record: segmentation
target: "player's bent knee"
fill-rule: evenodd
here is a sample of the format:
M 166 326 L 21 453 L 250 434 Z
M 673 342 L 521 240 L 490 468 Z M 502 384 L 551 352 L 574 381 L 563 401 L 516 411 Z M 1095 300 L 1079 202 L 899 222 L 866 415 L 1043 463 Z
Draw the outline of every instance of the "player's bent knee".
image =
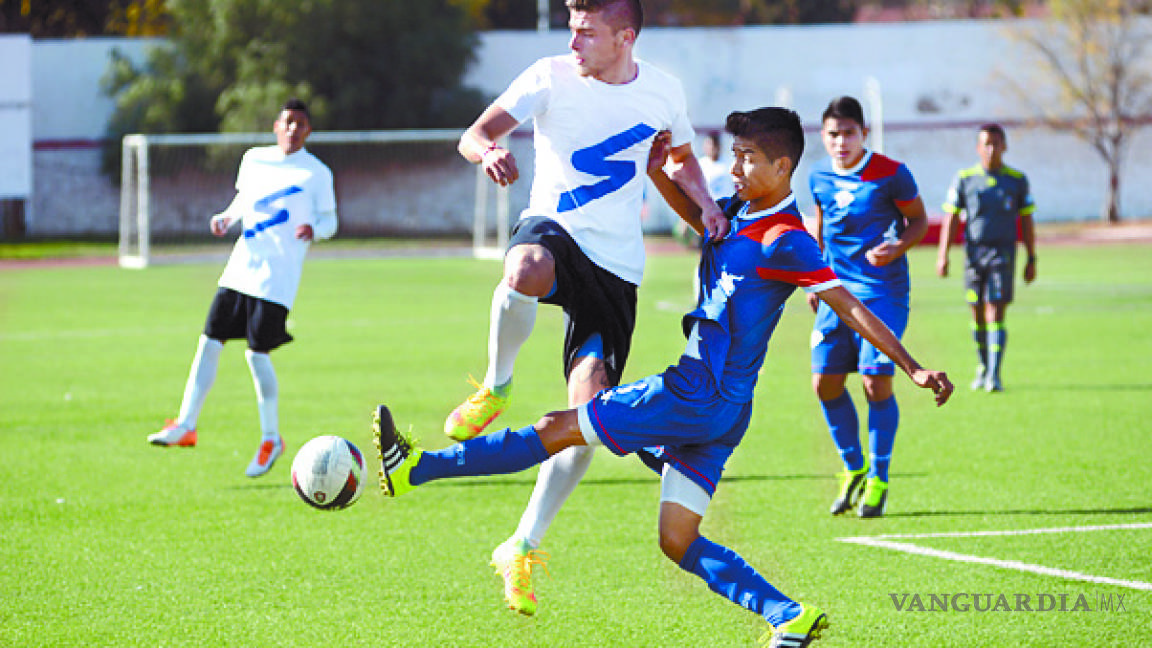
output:
M 662 515 L 659 530 L 659 546 L 664 555 L 674 562 L 679 564 L 691 545 L 700 536 L 698 526 L 689 524 L 683 524 L 667 523 Z
M 513 247 L 505 256 L 504 281 L 510 288 L 522 294 L 537 297 L 543 297 L 550 291 L 555 281 L 555 263 L 550 252 L 541 245 L 524 244 Z
M 864 375 L 862 378 L 862 384 L 867 400 L 871 402 L 877 402 L 886 400 L 893 395 L 892 376 L 884 375 Z
M 813 374 L 812 383 L 814 391 L 819 399 L 823 401 L 828 401 L 839 397 L 845 388 L 846 377 L 841 374 Z
M 700 536 L 699 527 L 711 497 L 705 490 L 673 468 L 666 465 L 663 473 L 660 514 L 659 519 L 659 540 L 660 548 L 667 557 L 678 564 L 692 544 Z
M 679 565 L 692 541 L 690 540 L 686 542 L 684 537 L 666 535 L 662 532 L 659 538 L 659 542 L 660 548 L 664 555 L 672 561 Z

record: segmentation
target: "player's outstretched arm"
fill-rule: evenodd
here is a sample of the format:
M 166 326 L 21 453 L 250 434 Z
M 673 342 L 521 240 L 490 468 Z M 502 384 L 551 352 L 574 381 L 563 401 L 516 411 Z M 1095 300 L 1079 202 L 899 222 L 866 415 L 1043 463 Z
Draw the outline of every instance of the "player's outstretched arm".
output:
M 953 386 L 948 379 L 945 372 L 926 369 L 916 362 L 892 331 L 857 298 L 842 285 L 818 293 L 820 297 L 839 315 L 841 319 L 894 361 L 919 387 L 930 389 L 934 392 L 937 405 L 943 405 L 949 398 L 953 390 Z
M 812 219 L 806 223 L 806 227 L 809 231 L 810 235 L 814 238 L 823 253 L 824 248 L 823 233 L 823 211 L 818 201 L 814 207 L 814 215 Z M 807 293 L 806 298 L 808 304 L 813 313 L 818 312 L 819 297 L 817 294 Z
M 462 135 L 458 144 L 458 152 L 471 163 L 481 165 L 488 177 L 501 186 L 511 185 L 520 177 L 515 158 L 510 151 L 498 145 L 497 141 L 516 128 L 520 123 L 500 106 L 490 105 Z
M 727 235 L 730 224 L 723 214 L 710 194 L 705 177 L 697 159 L 693 153 L 690 142 L 669 149 L 669 157 L 674 169 L 670 177 L 701 210 L 700 220 L 713 240 L 720 240 Z
M 658 133 L 654 138 L 647 165 L 647 175 L 666 202 L 683 221 L 701 236 L 707 236 L 708 232 L 701 218 L 702 210 L 666 173 L 664 169 L 670 148 L 670 132 L 666 130 Z

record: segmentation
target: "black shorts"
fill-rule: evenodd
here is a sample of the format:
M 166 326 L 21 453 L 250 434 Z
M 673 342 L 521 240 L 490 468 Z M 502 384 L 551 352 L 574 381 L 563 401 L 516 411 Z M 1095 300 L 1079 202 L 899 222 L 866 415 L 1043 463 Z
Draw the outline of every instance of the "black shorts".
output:
M 636 317 L 637 287 L 592 262 L 561 225 L 546 217 L 529 217 L 519 221 L 513 229 L 508 248 L 523 244 L 537 244 L 546 248 L 552 255 L 555 262 L 556 288 L 555 293 L 539 301 L 562 307 L 567 321 L 563 357 L 563 371 L 566 382 L 580 347 L 593 335 L 599 332 L 603 345 L 603 357 L 610 385 L 618 385 L 628 357 Z
M 223 341 L 231 339 L 246 339 L 252 351 L 266 353 L 293 340 L 286 330 L 287 308 L 282 305 L 240 293 L 227 288 L 219 288 L 211 305 L 203 332 L 207 337 Z
M 966 247 L 965 284 L 967 301 L 971 304 L 990 302 L 999 303 L 1009 303 L 1013 300 L 1014 290 L 1015 244 L 1007 245 L 993 245 L 973 244 Z

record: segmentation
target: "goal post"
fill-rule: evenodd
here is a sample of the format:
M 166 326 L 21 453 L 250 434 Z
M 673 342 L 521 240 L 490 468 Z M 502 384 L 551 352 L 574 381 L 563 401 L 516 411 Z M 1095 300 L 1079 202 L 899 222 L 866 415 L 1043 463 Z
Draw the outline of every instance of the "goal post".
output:
M 455 149 L 461 131 L 452 129 L 382 131 L 318 131 L 309 136 L 307 148 L 332 169 L 337 194 L 338 236 L 428 239 L 431 253 L 438 248 L 469 249 L 476 258 L 501 258 L 508 239 L 509 213 L 527 200 L 526 188 L 532 181 L 525 177 L 512 189 L 494 186 L 479 166 L 467 164 Z M 241 156 L 251 146 L 274 144 L 272 133 L 241 133 L 237 134 L 134 134 L 123 137 L 119 221 L 119 264 L 125 268 L 144 268 L 157 261 L 157 242 L 182 245 L 212 242 L 208 229 L 209 216 L 226 208 L 235 194 L 234 183 Z M 531 147 L 521 159 L 521 168 L 531 169 Z
M 864 79 L 864 92 L 865 100 L 869 108 L 871 125 L 869 131 L 869 137 L 872 150 L 883 154 L 885 149 L 884 134 L 884 109 L 882 89 L 879 80 L 875 77 L 869 76 Z
M 141 269 L 148 265 L 149 257 L 149 230 L 147 142 L 143 135 L 126 135 L 122 141 L 122 168 L 119 225 L 119 241 L 118 252 L 119 264 L 124 268 Z

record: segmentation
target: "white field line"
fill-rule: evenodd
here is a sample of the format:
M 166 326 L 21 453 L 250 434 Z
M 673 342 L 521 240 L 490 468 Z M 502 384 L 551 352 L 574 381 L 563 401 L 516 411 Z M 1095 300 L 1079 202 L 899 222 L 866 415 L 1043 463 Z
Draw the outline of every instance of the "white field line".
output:
M 999 559 L 928 548 L 911 543 L 893 541 L 888 538 L 942 538 L 1012 536 L 1051 533 L 1089 532 L 1093 531 L 1148 529 L 1152 528 L 1152 523 L 1137 523 L 1075 527 L 1064 527 L 999 531 L 949 532 L 913 534 L 886 534 L 875 536 L 861 536 L 837 538 L 840 542 L 864 545 L 960 562 L 980 564 L 1062 578 L 1117 586 L 1140 590 L 1152 591 L 1152 583 L 1099 576 L 1016 561 Z

